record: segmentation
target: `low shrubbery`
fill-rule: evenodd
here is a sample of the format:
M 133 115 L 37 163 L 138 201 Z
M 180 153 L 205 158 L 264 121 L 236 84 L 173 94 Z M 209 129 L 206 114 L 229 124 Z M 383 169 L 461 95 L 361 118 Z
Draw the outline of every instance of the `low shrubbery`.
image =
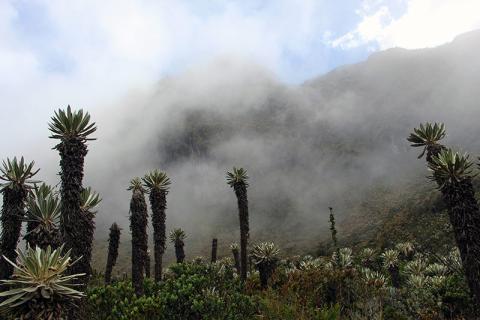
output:
M 91 288 L 88 293 L 89 306 L 92 319 L 179 319 L 248 319 L 253 317 L 256 311 L 253 298 L 243 293 L 240 282 L 229 265 L 219 264 L 204 264 L 200 262 L 176 264 L 169 268 L 164 280 L 160 283 L 156 284 L 150 279 L 145 280 L 145 295 L 140 297 L 136 296 L 130 281 L 121 281 L 109 286 Z
M 471 319 L 475 312 L 461 268 L 458 252 L 454 251 L 448 256 L 440 257 L 407 250 L 402 251 L 400 245 L 398 254 L 382 254 L 366 249 L 355 256 L 349 248 L 340 249 L 330 257 L 315 257 L 308 256 L 279 261 L 269 280 L 267 289 L 262 289 L 259 272 L 251 270 L 246 283 L 242 284 L 232 261 L 225 259 L 213 264 L 198 261 L 172 265 L 167 269 L 164 280 L 156 284 L 151 280 L 145 280 L 145 295 L 137 298 L 129 281 L 121 281 L 105 287 L 101 286 L 91 288 L 88 293 L 89 306 L 92 319 L 290 319 Z M 392 276 L 396 278 L 398 288 L 393 286 Z M 391 273 L 393 265 L 398 273 Z

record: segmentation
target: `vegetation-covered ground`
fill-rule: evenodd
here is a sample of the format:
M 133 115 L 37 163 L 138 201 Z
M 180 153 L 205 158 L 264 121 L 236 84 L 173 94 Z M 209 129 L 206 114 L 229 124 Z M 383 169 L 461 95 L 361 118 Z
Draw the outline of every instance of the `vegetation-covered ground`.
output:
M 419 252 L 408 243 L 402 243 L 383 252 L 367 249 L 352 253 L 350 249 L 344 248 L 330 256 L 317 257 L 305 256 L 280 260 L 268 283 L 268 287 L 262 290 L 258 271 L 253 270 L 243 286 L 231 260 L 227 258 L 212 264 L 199 259 L 181 264 L 174 264 L 167 269 L 163 283 L 156 283 L 150 279 L 145 280 L 145 296 L 136 297 L 130 279 L 116 280 L 112 285 L 104 286 L 102 277 L 97 278 L 99 283 L 92 282 L 88 292 L 88 307 L 91 319 L 286 319 L 475 319 L 474 303 L 470 299 L 462 271 L 458 252 L 454 250 L 444 256 L 431 255 Z
M 288 250 L 280 252 L 289 238 L 285 237 L 278 248 L 273 242 L 260 242 L 251 238 L 248 194 L 249 177 L 245 168 L 234 168 L 226 173 L 226 183 L 235 194 L 239 221 L 240 241 L 230 245 L 231 257 L 218 260 L 218 238 L 213 238 L 209 262 L 201 258 L 186 260 L 185 247 L 186 232 L 178 227 L 167 234 L 166 225 L 167 196 L 171 182 L 166 172 L 155 169 L 131 180 L 130 187 L 131 273 L 120 278 L 112 274 L 118 255 L 121 230 L 115 222 L 110 229 L 106 275 L 95 274 L 92 268 L 92 248 L 95 226 L 95 209 L 101 200 L 99 194 L 82 184 L 84 159 L 88 152 L 87 144 L 96 128 L 88 113 L 67 109 L 56 112 L 49 126 L 53 138 L 60 142 L 54 147 L 60 153 L 60 191 L 33 179 L 38 171 L 34 169 L 34 163 L 15 158 L 4 161 L 0 171 L 0 191 L 3 195 L 0 272 L 0 314 L 6 319 L 70 320 L 103 319 L 469 319 L 477 319 L 480 296 L 480 210 L 475 194 L 474 165 L 467 154 L 460 154 L 439 143 L 445 136 L 444 124 L 422 124 L 411 133 L 408 139 L 414 147 L 422 147 L 431 174 L 429 178 L 436 184 L 437 192 L 409 190 L 401 193 L 374 189 L 370 202 L 362 204 L 370 213 L 364 224 L 358 224 L 356 232 L 348 232 L 343 239 L 337 229 L 333 208 L 329 208 L 330 245 L 321 245 L 314 255 L 292 256 Z M 168 239 L 174 246 L 177 263 L 166 266 L 163 260 Z M 153 229 L 153 264 L 150 260 L 147 227 L 151 218 Z M 26 250 L 18 249 L 23 222 L 27 222 Z M 407 196 L 411 201 L 404 203 L 397 200 Z M 349 230 L 346 219 L 341 230 Z M 344 246 L 345 242 L 352 244 L 354 250 Z M 149 216 L 147 200 L 152 210 Z M 351 219 L 362 217 L 351 214 Z

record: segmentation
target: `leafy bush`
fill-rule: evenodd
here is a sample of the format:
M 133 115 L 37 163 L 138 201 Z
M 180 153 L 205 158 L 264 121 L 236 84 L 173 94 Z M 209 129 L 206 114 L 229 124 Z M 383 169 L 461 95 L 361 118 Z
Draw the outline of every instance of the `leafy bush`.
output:
M 459 257 L 455 253 L 441 257 L 420 252 L 401 254 L 388 260 L 389 255 L 371 250 L 359 252 L 358 258 L 348 247 L 334 252 L 331 257 L 318 257 L 306 256 L 279 261 L 269 280 L 269 289 L 262 288 L 259 272 L 254 271 L 250 273 L 245 284 L 241 283 L 231 260 L 222 260 L 212 264 L 203 262 L 199 259 L 189 263 L 175 264 L 166 270 L 164 279 L 160 284 L 147 279 L 144 284 L 145 295 L 137 298 L 130 281 L 122 281 L 106 287 L 100 286 L 91 288 L 88 293 L 89 307 L 92 319 L 102 320 L 125 319 L 170 319 L 174 320 L 187 319 L 268 319 L 295 320 L 312 319 L 323 320 L 346 319 L 395 319 L 399 320 L 434 319 L 471 319 L 476 314 L 463 274 L 458 262 Z M 393 288 L 391 266 L 396 267 L 398 286 Z
M 252 319 L 256 311 L 256 307 L 252 298 L 242 293 L 241 284 L 229 267 L 219 264 L 181 263 L 170 267 L 163 281 L 157 284 L 147 278 L 145 282 L 145 295 L 140 297 L 135 295 L 131 282 L 127 281 L 118 282 L 112 285 L 104 287 L 96 287 L 89 290 L 88 295 L 89 306 L 92 319 L 106 320 L 121 319 L 169 319 L 173 320 L 194 319 L 227 319 L 231 320 L 242 319 Z

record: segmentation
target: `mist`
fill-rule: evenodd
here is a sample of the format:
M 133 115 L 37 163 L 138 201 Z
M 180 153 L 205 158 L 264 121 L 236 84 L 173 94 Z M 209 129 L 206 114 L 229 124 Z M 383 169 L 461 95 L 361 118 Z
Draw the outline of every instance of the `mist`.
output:
M 219 238 L 219 251 L 224 252 L 230 243 L 238 240 L 238 218 L 235 195 L 225 181 L 225 172 L 235 166 L 245 167 L 250 177 L 248 190 L 250 210 L 251 243 L 271 239 L 290 252 L 313 250 L 328 234 L 328 207 L 333 206 L 340 222 L 353 213 L 375 187 L 386 186 L 398 191 L 414 181 L 426 182 L 424 176 L 428 174 L 422 161 L 415 160 L 419 151 L 409 147 L 406 137 L 412 128 L 425 121 L 445 122 L 447 126 L 447 144 L 475 155 L 479 153 L 479 129 L 477 124 L 480 114 L 478 90 L 480 63 L 474 54 L 480 49 L 480 32 L 474 32 L 460 37 L 451 43 L 437 48 L 420 50 L 393 49 L 374 54 L 365 61 L 355 65 L 345 66 L 300 85 L 286 84 L 268 69 L 245 59 L 227 56 L 193 67 L 175 77 L 165 77 L 153 86 L 130 92 L 124 98 L 102 108 L 88 110 L 97 124 L 96 140 L 90 142 L 85 165 L 85 185 L 92 186 L 103 198 L 96 217 L 97 234 L 96 265 L 102 266 L 108 228 L 115 221 L 123 228 L 122 246 L 129 251 L 129 181 L 154 169 L 165 170 L 173 182 L 167 198 L 167 231 L 180 226 L 187 232 L 186 248 L 188 257 L 207 254 L 212 237 Z M 48 139 L 47 117 L 38 119 L 44 126 L 43 134 L 22 153 L 29 159 L 35 159 L 41 168 L 40 178 L 52 184 L 58 184 L 59 158 L 53 147 L 55 142 Z M 172 249 L 167 247 L 167 259 L 172 256 Z M 130 259 L 124 255 L 119 259 Z
M 476 155 L 479 148 L 476 121 L 480 112 L 476 102 L 480 96 L 474 89 L 480 65 L 473 57 L 480 40 L 478 33 L 439 48 L 413 51 L 395 49 L 375 54 L 363 63 L 344 67 L 299 86 L 283 84 L 271 72 L 253 63 L 226 57 L 192 69 L 176 77 L 161 80 L 149 94 L 130 98 L 102 114 L 94 115 L 99 127 L 97 141 L 92 142 L 86 164 L 86 183 L 93 186 L 102 194 L 104 200 L 97 216 L 97 231 L 99 240 L 106 237 L 108 226 L 115 221 L 128 231 L 128 206 L 130 194 L 126 190 L 130 179 L 156 168 L 166 171 L 172 180 L 172 187 L 168 195 L 167 230 L 180 226 L 188 233 L 187 252 L 192 256 L 207 253 L 211 237 L 217 237 L 223 249 L 238 238 L 238 220 L 235 195 L 225 182 L 225 172 L 235 166 L 247 168 L 250 178 L 249 199 L 252 242 L 271 239 L 292 251 L 310 250 L 328 235 L 328 207 L 333 206 L 340 221 L 352 213 L 352 208 L 366 200 L 371 190 L 380 185 L 399 190 L 413 181 L 421 181 L 428 173 L 422 162 L 415 159 L 419 151 L 410 149 L 406 137 L 412 128 L 425 121 L 438 121 L 447 123 L 447 144 Z

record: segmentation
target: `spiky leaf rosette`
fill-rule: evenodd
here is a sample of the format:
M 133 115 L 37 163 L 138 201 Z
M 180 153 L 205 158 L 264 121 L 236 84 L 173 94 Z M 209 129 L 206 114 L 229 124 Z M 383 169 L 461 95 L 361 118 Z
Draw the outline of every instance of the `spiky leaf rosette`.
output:
M 426 151 L 427 152 L 429 148 L 441 149 L 441 146 L 437 143 L 444 138 L 446 134 L 445 131 L 445 127 L 443 123 L 436 123 L 432 124 L 428 122 L 424 124 L 420 124 L 419 128 L 414 128 L 414 132 L 410 134 L 407 140 L 412 143 L 411 146 L 416 147 L 422 147 L 424 148 L 422 152 L 418 158 L 422 158 Z
M 243 168 L 239 168 L 233 167 L 233 169 L 231 172 L 227 172 L 226 175 L 227 184 L 231 186 L 233 188 L 235 184 L 240 183 L 244 184 L 247 188 L 248 186 L 248 178 L 247 171 Z
M 237 250 L 239 250 L 239 246 L 238 243 L 234 242 L 235 243 L 231 243 L 230 246 L 229 246 L 232 251 L 235 250 L 239 251 Z
M 370 248 L 364 248 L 360 253 L 360 258 L 364 263 L 367 262 L 372 261 L 375 259 L 376 253 L 374 249 Z
M 400 284 L 399 262 L 399 251 L 391 249 L 386 251 L 381 255 L 383 262 L 384 266 L 388 271 L 390 274 L 391 279 L 392 283 L 392 287 L 399 288 Z
M 62 319 L 64 315 L 64 310 L 68 307 L 75 304 L 75 300 L 79 299 L 83 296 L 82 292 L 75 290 L 71 282 L 82 274 L 64 275 L 66 270 L 73 264 L 70 257 L 70 250 L 62 255 L 63 246 L 53 251 L 49 246 L 45 249 L 27 247 L 25 251 L 17 251 L 18 254 L 17 263 L 7 260 L 15 269 L 12 280 L 2 280 L 3 284 L 14 288 L 0 293 L 0 297 L 5 298 L 0 305 L 1 312 L 16 316 L 22 319 Z
M 55 194 L 52 187 L 42 183 L 38 188 L 37 186 L 27 200 L 27 232 L 25 238 L 31 246 L 40 246 L 43 250 L 49 245 L 55 249 L 60 243 L 59 225 L 61 210 L 60 201 L 56 193 Z
M 407 258 L 411 258 L 413 255 L 415 251 L 415 247 L 413 243 L 409 242 L 405 242 L 401 243 L 396 244 L 396 248 L 403 256 Z
M 172 230 L 169 235 L 170 240 L 172 243 L 176 243 L 180 241 L 182 241 L 186 239 L 186 235 L 184 231 L 180 228 L 175 228 L 177 229 Z
M 371 269 L 365 268 L 361 270 L 363 271 L 362 272 L 365 283 L 369 286 L 379 289 L 384 287 L 386 282 L 386 280 L 385 276 L 381 273 L 377 271 L 372 271 Z
M 273 273 L 276 267 L 279 260 L 279 249 L 271 242 L 265 242 L 254 246 L 251 255 L 252 255 L 252 259 L 258 270 L 260 274 L 260 281 L 263 290 L 268 286 L 268 281 L 270 277 Z
M 382 253 L 381 257 L 383 260 L 384 266 L 388 268 L 391 267 L 398 266 L 399 258 L 399 252 L 396 250 L 391 249 Z
M 142 179 L 138 177 L 134 177 L 130 182 L 130 184 L 127 190 L 135 192 L 145 192 L 145 190 L 143 184 Z
M 423 276 L 425 272 L 427 267 L 427 263 L 423 260 L 421 259 L 418 259 L 411 261 L 406 264 L 404 270 L 405 273 L 410 275 Z
M 73 112 L 69 104 L 66 111 L 59 109 L 51 119 L 51 123 L 49 123 L 49 130 L 53 133 L 49 138 L 64 140 L 77 139 L 81 141 L 96 140 L 93 138 L 89 138 L 88 136 L 95 132 L 97 128 L 94 122 L 90 123 L 90 114 L 82 109 Z
M 279 260 L 278 256 L 280 251 L 275 245 L 273 242 L 264 242 L 254 246 L 251 253 L 253 260 L 255 264 L 269 263 L 274 262 Z
M 102 200 L 97 192 L 93 191 L 91 187 L 87 187 L 82 191 L 80 196 L 81 204 L 81 210 L 85 212 L 86 211 L 92 211 Z
M 353 265 L 353 254 L 352 249 L 348 248 L 342 248 L 332 254 L 334 255 L 333 256 L 338 255 L 338 257 L 334 258 L 332 257 L 332 263 L 335 263 L 338 267 L 346 269 L 347 268 L 351 268 Z
M 39 169 L 33 170 L 35 162 L 26 163 L 22 156 L 19 161 L 14 156 L 13 160 L 8 159 L 3 161 L 2 167 L 0 167 L 0 191 L 6 188 L 13 189 L 31 189 L 34 184 L 39 182 L 30 179 L 38 173 Z
M 27 219 L 33 221 L 37 223 L 47 230 L 50 230 L 58 227 L 60 215 L 60 201 L 57 195 L 54 194 L 51 187 L 43 183 L 41 186 L 35 189 L 31 195 L 27 200 Z
M 473 164 L 469 159 L 469 155 L 466 154 L 462 155 L 449 149 L 446 149 L 441 151 L 438 155 L 432 158 L 432 162 L 428 164 L 429 169 L 434 173 L 435 177 L 430 177 L 440 183 L 440 188 L 446 184 L 452 184 L 460 182 L 464 178 L 471 177 L 472 173 L 471 166 L 472 168 Z
M 164 191 L 168 193 L 171 182 L 166 173 L 157 169 L 156 169 L 145 175 L 142 179 L 146 188 L 150 191 L 154 189 L 160 191 Z

